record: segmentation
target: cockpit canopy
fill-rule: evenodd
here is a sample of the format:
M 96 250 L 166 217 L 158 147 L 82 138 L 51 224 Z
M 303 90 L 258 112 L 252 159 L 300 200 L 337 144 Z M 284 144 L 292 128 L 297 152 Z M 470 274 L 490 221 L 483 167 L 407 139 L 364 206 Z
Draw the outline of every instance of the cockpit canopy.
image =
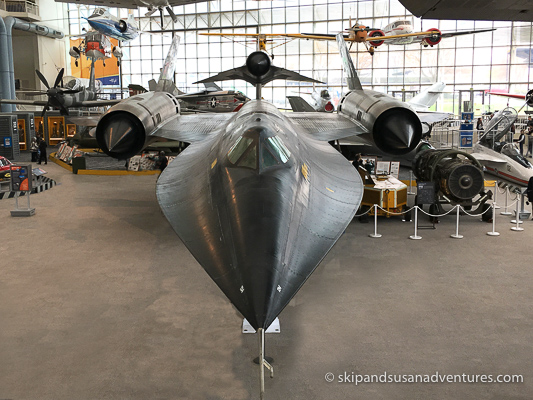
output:
M 286 147 L 281 139 L 277 136 L 260 135 L 263 128 L 258 129 L 250 129 L 237 139 L 236 143 L 232 146 L 228 153 L 228 160 L 235 166 L 253 169 L 263 169 L 280 165 L 287 163 L 290 157 L 290 152 Z

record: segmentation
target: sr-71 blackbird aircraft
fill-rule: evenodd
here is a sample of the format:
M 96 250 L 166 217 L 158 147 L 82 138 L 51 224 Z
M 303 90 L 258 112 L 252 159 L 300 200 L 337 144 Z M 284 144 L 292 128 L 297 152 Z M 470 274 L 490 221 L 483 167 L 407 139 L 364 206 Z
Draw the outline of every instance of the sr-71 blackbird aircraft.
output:
M 299 74 L 272 65 L 269 56 L 260 50 L 249 55 L 244 66 L 223 72 L 202 82 L 230 79 L 242 79 L 256 86 L 256 100 L 248 101 L 237 113 L 181 115 L 178 101 L 172 94 L 159 91 L 136 95 L 111 108 L 101 119 L 96 130 L 96 136 L 101 148 L 109 155 L 121 159 L 135 155 L 155 139 L 163 138 L 191 143 L 186 150 L 176 157 L 160 176 L 157 185 L 157 197 L 164 214 L 177 234 L 197 260 L 228 298 L 259 334 L 261 398 L 264 392 L 264 367 L 271 368 L 264 358 L 264 332 L 298 291 L 345 230 L 359 206 L 364 191 L 360 175 L 347 160 L 326 142 L 330 140 L 361 134 L 371 135 L 382 149 L 397 154 L 411 150 L 420 139 L 421 123 L 402 110 L 378 117 L 380 129 L 370 132 L 352 116 L 352 102 L 348 93 L 342 110 L 337 113 L 282 113 L 272 104 L 261 99 L 261 87 L 275 79 L 314 81 Z

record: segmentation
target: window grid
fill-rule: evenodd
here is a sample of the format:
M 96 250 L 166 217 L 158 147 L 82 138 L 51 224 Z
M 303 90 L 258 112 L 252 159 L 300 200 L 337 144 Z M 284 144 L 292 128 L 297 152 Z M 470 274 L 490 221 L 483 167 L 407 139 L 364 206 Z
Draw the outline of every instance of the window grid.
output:
M 345 0 L 300 0 L 286 4 L 282 1 L 262 2 L 233 1 L 216 1 L 172 7 L 179 20 L 175 23 L 165 14 L 164 23 L 165 36 L 143 35 L 131 42 L 123 44 L 122 87 L 134 82 L 147 87 L 149 79 L 157 79 L 174 33 L 181 36 L 175 79 L 177 87 L 184 91 L 194 91 L 202 88 L 192 83 L 224 70 L 243 65 L 247 54 L 254 50 L 255 43 L 212 37 L 202 37 L 198 32 L 256 33 L 299 32 L 335 33 L 347 27 L 349 16 L 357 16 L 360 23 L 379 29 L 397 19 L 412 19 L 415 29 L 435 27 L 442 30 L 498 28 L 497 31 L 456 38 L 443 39 L 440 44 L 432 48 L 424 48 L 417 44 L 404 46 L 384 45 L 378 47 L 373 57 L 366 52 L 363 45 L 354 43 L 352 56 L 364 87 L 385 91 L 419 91 L 438 81 L 446 82 L 448 92 L 437 102 L 437 109 L 458 112 L 459 90 L 476 90 L 501 89 L 521 93 L 526 91 L 530 82 L 533 55 L 530 46 L 533 36 L 532 24 L 521 22 L 459 21 L 418 20 L 412 17 L 397 0 Z M 336 103 L 346 89 L 336 43 L 296 40 L 274 48 L 274 65 L 290 69 L 328 83 L 316 88 L 327 87 Z M 285 96 L 313 90 L 313 85 L 305 83 L 274 81 L 264 88 L 263 97 L 281 107 L 289 107 Z M 86 23 L 82 18 L 90 15 L 95 7 L 71 5 L 69 9 L 70 35 L 79 34 Z M 153 18 L 144 17 L 147 8 L 133 11 L 143 30 L 161 31 L 158 14 Z M 225 89 L 240 90 L 252 98 L 255 94 L 255 89 L 242 81 L 227 81 L 218 84 Z M 484 100 L 494 110 L 506 105 L 507 99 L 489 96 Z M 128 10 L 110 9 L 112 13 L 122 18 L 127 18 Z

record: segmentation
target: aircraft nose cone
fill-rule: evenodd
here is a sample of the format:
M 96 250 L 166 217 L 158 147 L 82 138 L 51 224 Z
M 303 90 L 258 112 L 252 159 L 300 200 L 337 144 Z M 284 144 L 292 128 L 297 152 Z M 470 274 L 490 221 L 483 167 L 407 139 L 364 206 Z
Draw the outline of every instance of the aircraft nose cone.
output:
M 408 153 L 415 149 L 421 138 L 422 134 L 422 126 L 418 117 L 412 111 L 402 108 L 397 108 L 388 110 L 378 117 L 374 126 L 374 139 L 377 146 L 383 151 L 395 155 L 400 155 Z

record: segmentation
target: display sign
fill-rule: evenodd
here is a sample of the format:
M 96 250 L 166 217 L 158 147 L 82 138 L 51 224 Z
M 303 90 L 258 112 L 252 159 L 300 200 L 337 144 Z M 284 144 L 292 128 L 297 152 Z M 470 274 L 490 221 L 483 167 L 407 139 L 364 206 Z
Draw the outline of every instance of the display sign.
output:
M 473 123 L 461 123 L 460 125 L 459 140 L 459 147 L 462 148 L 472 148 L 473 146 L 473 127 L 474 127 Z M 468 113 L 462 113 L 465 114 L 470 114 Z
M 474 113 L 472 112 L 462 112 L 461 115 L 461 119 L 467 121 L 473 121 L 474 117 Z
M 11 186 L 10 190 L 16 192 L 24 192 L 31 191 L 32 187 L 32 169 L 31 165 L 11 165 L 10 168 L 11 179 L 10 186 Z
M 4 137 L 4 147 L 7 148 L 11 148 L 12 146 L 12 142 L 11 137 Z
M 417 192 L 416 201 L 417 205 L 430 204 L 435 204 L 435 186 L 433 182 L 417 182 Z

